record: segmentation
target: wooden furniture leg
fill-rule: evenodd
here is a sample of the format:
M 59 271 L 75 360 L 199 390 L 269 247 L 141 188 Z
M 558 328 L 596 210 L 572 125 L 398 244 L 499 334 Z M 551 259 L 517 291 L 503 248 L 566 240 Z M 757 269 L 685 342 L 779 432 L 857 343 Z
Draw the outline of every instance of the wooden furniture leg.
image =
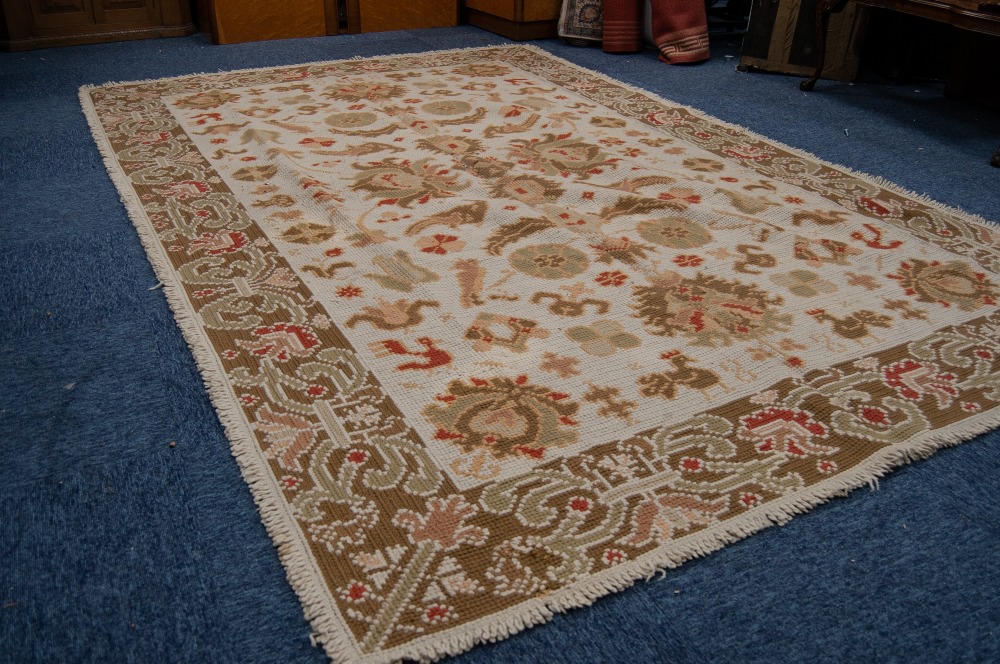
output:
M 817 63 L 815 71 L 811 78 L 800 82 L 800 90 L 805 91 L 812 91 L 822 72 L 825 62 L 826 40 L 830 14 L 841 11 L 846 4 L 847 0 L 818 0 L 816 7 L 816 37 Z

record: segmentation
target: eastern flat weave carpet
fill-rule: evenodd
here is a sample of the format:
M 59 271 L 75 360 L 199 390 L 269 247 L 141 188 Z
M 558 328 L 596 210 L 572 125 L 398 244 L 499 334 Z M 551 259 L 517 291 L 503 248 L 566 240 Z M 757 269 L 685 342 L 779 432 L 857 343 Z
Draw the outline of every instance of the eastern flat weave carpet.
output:
M 1000 425 L 1000 235 L 983 222 L 869 177 L 849 172 L 524 45 L 391 56 L 83 88 L 81 99 L 99 145 L 194 354 L 293 586 L 329 655 L 338 662 L 376 662 L 432 658 L 500 638 L 771 525 L 876 478 L 894 466 Z

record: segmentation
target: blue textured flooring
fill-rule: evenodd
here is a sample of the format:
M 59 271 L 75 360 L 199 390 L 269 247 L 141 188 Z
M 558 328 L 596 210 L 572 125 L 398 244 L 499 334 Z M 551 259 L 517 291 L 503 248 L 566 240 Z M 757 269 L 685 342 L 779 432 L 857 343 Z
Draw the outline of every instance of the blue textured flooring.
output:
M 350 57 L 502 43 L 502 38 L 468 27 L 214 47 L 201 36 L 0 54 L 0 662 L 324 662 L 326 658 L 309 643 L 309 630 L 237 468 L 192 360 L 156 283 L 156 279 L 94 146 L 77 100 L 78 85 Z M 456 659 L 464 664 L 500 661 L 555 664 L 602 662 L 998 662 L 1000 653 L 1000 435 L 995 432 L 892 473 L 876 491 L 861 490 L 667 574 L 497 644 L 484 645 Z M 692 68 L 660 65 L 652 53 L 616 57 L 551 41 L 535 42 L 563 57 L 855 169 L 877 175 L 994 221 L 1000 220 L 1000 170 L 987 166 L 988 156 L 1000 141 L 1000 114 L 942 98 L 940 86 L 821 83 L 816 94 L 799 93 L 795 78 L 736 72 L 737 40 L 715 40 L 712 61 Z

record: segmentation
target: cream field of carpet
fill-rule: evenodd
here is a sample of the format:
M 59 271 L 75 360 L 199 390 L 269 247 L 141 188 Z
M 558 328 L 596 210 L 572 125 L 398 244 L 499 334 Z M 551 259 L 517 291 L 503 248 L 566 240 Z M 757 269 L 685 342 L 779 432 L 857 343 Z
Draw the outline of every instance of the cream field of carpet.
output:
M 502 637 L 731 542 L 875 479 L 894 466 L 1000 426 L 1000 231 L 978 220 L 570 64 L 533 47 L 513 46 L 391 56 L 83 88 L 80 94 L 91 128 L 195 357 L 269 532 L 319 639 L 337 663 L 434 658 Z

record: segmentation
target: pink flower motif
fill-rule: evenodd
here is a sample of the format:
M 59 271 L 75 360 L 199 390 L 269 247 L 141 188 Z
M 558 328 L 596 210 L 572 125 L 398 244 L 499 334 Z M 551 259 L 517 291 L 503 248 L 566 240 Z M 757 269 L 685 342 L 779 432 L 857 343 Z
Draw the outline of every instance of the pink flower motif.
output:
M 939 408 L 943 409 L 950 405 L 959 392 L 956 386 L 957 376 L 951 373 L 942 372 L 937 364 L 929 361 L 921 362 L 909 358 L 885 367 L 882 372 L 883 381 L 888 386 L 894 388 L 901 397 L 917 402 L 929 394 L 936 399 Z
M 319 345 L 318 339 L 308 326 L 298 325 L 287 323 L 277 323 L 271 326 L 262 326 L 255 329 L 254 333 L 259 339 L 252 341 L 238 340 L 237 344 L 254 354 L 261 357 L 270 357 L 280 362 L 288 361 L 292 356 L 305 357 L 313 354 Z
M 219 255 L 233 253 L 247 246 L 249 239 L 244 233 L 237 231 L 222 231 L 218 233 L 204 233 L 198 238 L 192 241 L 191 246 L 206 249 L 209 255 Z
M 461 544 L 478 545 L 484 543 L 489 533 L 487 529 L 476 526 L 465 525 L 465 521 L 478 512 L 478 507 L 467 503 L 461 495 L 452 495 L 445 499 L 437 498 L 430 499 L 427 504 L 428 511 L 423 515 L 407 509 L 400 509 L 392 520 L 394 525 L 408 531 L 410 541 L 415 544 L 430 543 L 444 551 L 456 550 Z
M 769 452 L 788 456 L 825 455 L 837 450 L 834 448 L 817 444 L 814 439 L 828 437 L 828 431 L 826 427 L 813 419 L 811 413 L 801 410 L 771 406 L 743 418 L 737 436 L 742 439 L 752 442 L 760 453 Z
M 768 159 L 775 150 L 769 146 L 761 145 L 737 145 L 724 149 L 725 153 L 738 158 L 750 161 L 760 161 Z
M 193 197 L 200 196 L 210 191 L 210 187 L 207 182 L 199 181 L 179 181 L 167 185 L 167 187 L 161 188 L 155 191 L 163 196 L 183 200 Z

